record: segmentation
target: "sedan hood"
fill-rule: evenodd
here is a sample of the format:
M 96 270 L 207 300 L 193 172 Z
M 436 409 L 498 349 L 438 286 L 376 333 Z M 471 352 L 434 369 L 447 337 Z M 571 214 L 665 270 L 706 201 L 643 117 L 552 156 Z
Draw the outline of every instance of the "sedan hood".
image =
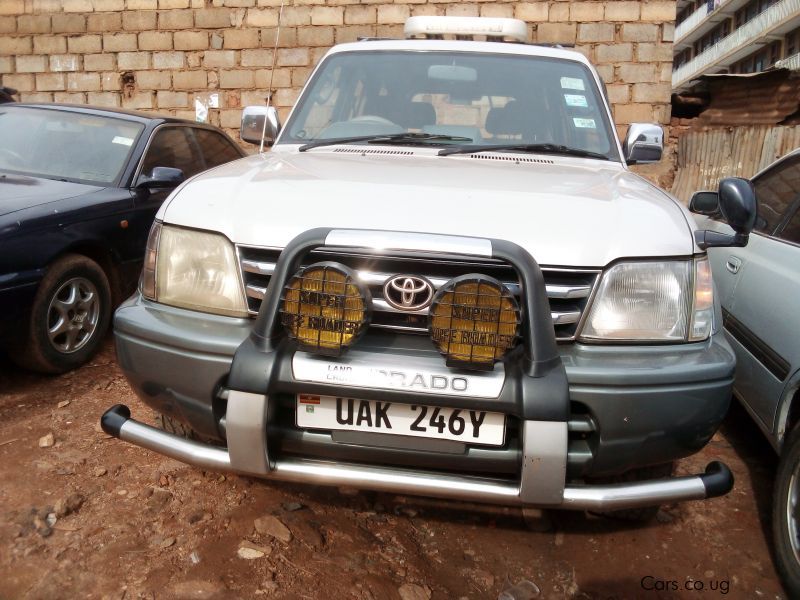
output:
M 561 157 L 520 156 L 500 153 L 438 157 L 432 149 L 401 148 L 385 149 L 343 146 L 314 149 L 304 153 L 282 149 L 230 163 L 200 175 L 178 190 L 162 208 L 158 218 L 172 224 L 221 232 L 237 244 L 283 248 L 294 236 L 314 227 L 369 229 L 424 232 L 505 239 L 525 247 L 542 266 L 603 266 L 621 257 L 686 256 L 696 251 L 685 210 L 671 197 L 617 163 Z
M 25 209 L 94 192 L 100 189 L 96 186 L 56 180 L 12 174 L 0 171 L 0 216 Z

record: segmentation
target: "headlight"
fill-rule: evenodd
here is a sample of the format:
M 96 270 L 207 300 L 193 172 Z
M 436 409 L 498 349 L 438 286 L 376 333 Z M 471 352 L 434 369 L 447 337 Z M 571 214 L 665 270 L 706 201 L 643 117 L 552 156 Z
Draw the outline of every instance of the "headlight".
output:
M 178 307 L 228 316 L 247 317 L 247 307 L 242 289 L 234 247 L 228 239 L 218 234 L 168 226 L 155 223 L 151 231 L 147 246 L 142 278 L 142 294 L 151 300 Z
M 607 340 L 661 342 L 698 341 L 710 336 L 713 311 L 713 293 L 707 259 L 703 258 L 698 260 L 621 263 L 610 268 L 603 276 L 580 337 L 585 340 Z

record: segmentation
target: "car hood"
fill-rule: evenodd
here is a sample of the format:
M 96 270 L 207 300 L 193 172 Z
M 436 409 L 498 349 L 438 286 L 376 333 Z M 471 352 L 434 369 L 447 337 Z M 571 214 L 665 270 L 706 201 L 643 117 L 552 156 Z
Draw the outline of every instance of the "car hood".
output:
M 56 180 L 0 172 L 0 216 L 29 208 L 94 192 L 100 189 L 96 186 Z
M 505 239 L 524 246 L 542 266 L 603 266 L 621 257 L 690 256 L 695 248 L 686 211 L 673 198 L 619 164 L 597 160 L 500 154 L 438 156 L 430 149 L 395 148 L 388 150 L 342 146 L 334 148 L 319 148 L 303 153 L 281 149 L 224 165 L 196 177 L 174 193 L 156 217 L 168 223 L 221 232 L 238 245 L 283 247 L 300 232 L 316 227 L 411 231 Z

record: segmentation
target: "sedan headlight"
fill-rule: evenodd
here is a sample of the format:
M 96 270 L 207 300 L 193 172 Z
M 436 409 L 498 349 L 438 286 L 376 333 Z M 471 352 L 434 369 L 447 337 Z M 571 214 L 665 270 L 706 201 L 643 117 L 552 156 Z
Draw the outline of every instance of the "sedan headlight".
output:
M 588 341 L 607 340 L 651 342 L 697 341 L 707 339 L 711 332 L 713 315 L 713 291 L 709 266 L 706 257 L 694 260 L 620 263 L 610 268 L 603 276 L 580 338 Z
M 157 222 L 153 227 L 148 241 L 142 277 L 141 291 L 146 298 L 168 305 L 227 316 L 244 317 L 248 314 L 240 278 L 234 247 L 227 238 L 219 234 L 163 225 Z

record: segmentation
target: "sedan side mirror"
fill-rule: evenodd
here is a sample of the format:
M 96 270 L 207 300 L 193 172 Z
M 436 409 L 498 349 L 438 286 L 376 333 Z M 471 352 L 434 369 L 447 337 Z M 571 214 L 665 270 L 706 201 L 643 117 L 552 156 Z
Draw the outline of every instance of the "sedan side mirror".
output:
M 742 178 L 731 177 L 720 180 L 719 189 L 717 195 L 719 212 L 735 233 L 730 235 L 708 230 L 695 231 L 695 241 L 700 249 L 705 249 L 709 247 L 743 247 L 747 245 L 751 231 L 755 225 L 757 214 L 757 202 L 754 187 L 750 181 Z
M 663 153 L 663 141 L 664 135 L 663 128 L 657 124 L 643 123 L 634 123 L 629 126 L 628 132 L 623 147 L 623 151 L 627 165 L 654 163 L 660 161 Z
M 240 137 L 244 141 L 260 146 L 263 132 L 264 145 L 271 146 L 279 134 L 281 127 L 276 107 L 256 106 L 248 106 L 243 109 L 241 121 Z
M 159 189 L 176 187 L 185 180 L 184 172 L 180 169 L 167 167 L 154 167 L 149 176 L 144 174 L 140 175 L 136 185 L 136 189 Z

